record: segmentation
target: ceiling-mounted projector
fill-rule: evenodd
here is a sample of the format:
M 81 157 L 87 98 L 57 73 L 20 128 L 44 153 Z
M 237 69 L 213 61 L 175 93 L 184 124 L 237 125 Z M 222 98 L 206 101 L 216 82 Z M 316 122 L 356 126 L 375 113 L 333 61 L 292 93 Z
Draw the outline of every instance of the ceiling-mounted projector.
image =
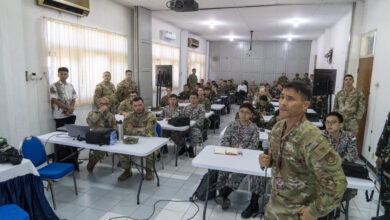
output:
M 198 11 L 198 3 L 194 0 L 171 0 L 167 2 L 166 5 L 168 8 L 177 12 L 185 12 Z

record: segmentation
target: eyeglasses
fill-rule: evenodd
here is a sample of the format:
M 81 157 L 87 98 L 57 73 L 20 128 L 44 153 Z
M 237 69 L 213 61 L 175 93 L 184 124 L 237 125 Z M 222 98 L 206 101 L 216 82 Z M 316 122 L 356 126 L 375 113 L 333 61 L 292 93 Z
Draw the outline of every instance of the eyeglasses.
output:
M 325 124 L 328 125 L 333 125 L 339 122 L 337 121 L 325 121 Z

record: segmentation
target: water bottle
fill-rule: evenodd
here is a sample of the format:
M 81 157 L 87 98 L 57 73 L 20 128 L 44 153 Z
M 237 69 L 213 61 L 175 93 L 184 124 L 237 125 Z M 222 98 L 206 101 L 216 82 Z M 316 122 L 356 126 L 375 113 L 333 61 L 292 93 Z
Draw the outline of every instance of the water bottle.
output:
M 123 140 L 123 125 L 122 120 L 119 120 L 117 123 L 118 136 L 118 140 L 121 141 Z
M 265 155 L 266 153 L 268 156 L 268 151 L 270 144 L 269 140 L 267 139 L 263 141 L 262 143 L 262 147 Z

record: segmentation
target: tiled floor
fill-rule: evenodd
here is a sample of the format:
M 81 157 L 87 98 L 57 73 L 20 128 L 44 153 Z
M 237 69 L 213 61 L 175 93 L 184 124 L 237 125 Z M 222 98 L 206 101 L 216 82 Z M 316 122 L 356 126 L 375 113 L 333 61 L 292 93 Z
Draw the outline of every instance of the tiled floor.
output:
M 118 182 L 117 177 L 121 174 L 122 169 L 115 167 L 114 172 L 111 171 L 111 155 L 96 166 L 93 174 L 88 174 L 85 168 L 87 161 L 81 164 L 81 170 L 77 175 L 77 180 L 79 195 L 74 194 L 72 177 L 67 177 L 55 183 L 54 190 L 57 203 L 56 213 L 61 219 L 94 220 L 107 220 L 111 218 L 122 216 L 128 216 L 139 219 L 144 219 L 152 215 L 154 203 L 158 200 L 188 200 L 199 184 L 200 180 L 207 170 L 193 167 L 191 165 L 191 159 L 183 156 L 179 158 L 178 167 L 174 166 L 173 146 L 169 144 L 169 154 L 164 156 L 165 170 L 160 169 L 162 163 L 158 162 L 160 181 L 160 187 L 156 187 L 156 180 L 151 182 L 144 181 L 140 199 L 142 204 L 136 205 L 136 197 L 140 175 L 133 168 L 133 176 L 125 182 Z M 195 219 L 202 219 L 204 203 L 198 201 L 199 211 L 194 204 L 187 202 L 170 202 L 164 201 L 156 204 L 154 213 L 150 219 L 161 219 L 166 220 L 187 219 L 195 215 Z M 241 213 L 246 207 L 249 202 L 249 193 L 244 189 L 248 189 L 245 180 L 239 190 L 231 194 L 232 206 L 229 210 L 224 211 L 212 201 L 208 202 L 207 219 L 214 220 L 241 219 Z M 366 202 L 364 192 L 359 191 L 359 195 L 351 201 L 349 219 L 353 220 L 368 219 L 376 213 L 378 194 L 376 191 L 372 202 Z M 220 140 L 219 132 L 232 120 L 239 107 L 234 105 L 232 113 L 221 117 L 221 129 L 214 134 L 212 130 L 205 145 L 212 144 L 218 144 Z M 88 159 L 88 151 L 82 151 L 80 159 Z M 50 192 L 45 191 L 47 198 L 51 204 Z M 117 161 L 116 157 L 115 166 Z

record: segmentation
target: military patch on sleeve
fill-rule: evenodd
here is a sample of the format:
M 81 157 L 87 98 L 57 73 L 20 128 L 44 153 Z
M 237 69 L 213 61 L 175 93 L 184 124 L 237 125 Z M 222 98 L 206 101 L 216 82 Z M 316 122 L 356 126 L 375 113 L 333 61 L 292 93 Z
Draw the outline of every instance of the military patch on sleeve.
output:
M 331 152 L 329 152 L 329 153 L 324 156 L 326 157 L 324 157 L 327 162 L 328 165 L 332 165 L 336 164 L 337 159 L 335 154 Z
M 356 137 L 352 135 L 351 137 L 350 135 L 350 139 L 353 141 L 356 141 L 357 138 Z

